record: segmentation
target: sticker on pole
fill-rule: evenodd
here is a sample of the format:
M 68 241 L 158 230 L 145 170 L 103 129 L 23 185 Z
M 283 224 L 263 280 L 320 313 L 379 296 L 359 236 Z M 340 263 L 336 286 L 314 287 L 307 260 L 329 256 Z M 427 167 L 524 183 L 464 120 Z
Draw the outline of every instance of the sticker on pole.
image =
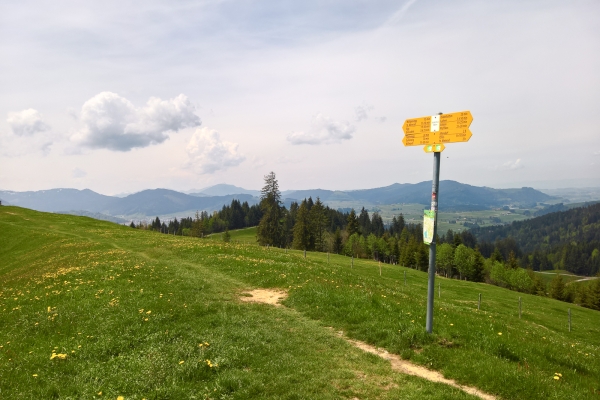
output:
M 435 210 L 424 210 L 423 234 L 423 239 L 424 243 L 430 245 L 433 241 L 434 232 L 435 216 Z

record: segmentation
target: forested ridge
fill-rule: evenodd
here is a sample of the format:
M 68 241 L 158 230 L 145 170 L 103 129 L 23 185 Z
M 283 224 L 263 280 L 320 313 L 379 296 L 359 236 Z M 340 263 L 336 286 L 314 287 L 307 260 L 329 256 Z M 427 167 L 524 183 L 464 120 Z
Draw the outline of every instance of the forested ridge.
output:
M 521 256 L 522 266 L 529 266 L 535 270 L 554 269 L 563 269 L 581 275 L 596 275 L 600 270 L 600 203 L 551 213 L 528 220 L 516 221 L 509 225 L 480 228 L 472 229 L 473 234 L 477 237 L 479 242 L 495 243 L 513 239 L 517 247 L 516 252 Z

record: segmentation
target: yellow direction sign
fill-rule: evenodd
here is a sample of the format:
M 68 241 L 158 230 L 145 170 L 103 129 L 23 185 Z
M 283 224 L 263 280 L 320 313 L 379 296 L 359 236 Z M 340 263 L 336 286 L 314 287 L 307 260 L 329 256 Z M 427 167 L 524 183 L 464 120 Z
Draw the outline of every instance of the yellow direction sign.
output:
M 445 148 L 444 144 L 435 144 L 431 145 L 427 145 L 423 148 L 426 153 L 438 152 L 442 152 Z
M 473 133 L 468 129 L 473 119 L 470 111 L 462 111 L 453 113 L 422 117 L 418 118 L 408 119 L 403 123 L 403 130 L 405 135 L 402 141 L 405 146 L 429 145 L 456 142 L 467 142 L 471 137 Z
M 470 130 L 468 129 L 463 129 L 463 130 L 455 132 L 453 132 L 449 134 L 444 134 L 440 133 L 439 138 L 439 139 L 441 143 L 459 142 L 465 142 L 467 141 L 471 138 L 472 134 Z

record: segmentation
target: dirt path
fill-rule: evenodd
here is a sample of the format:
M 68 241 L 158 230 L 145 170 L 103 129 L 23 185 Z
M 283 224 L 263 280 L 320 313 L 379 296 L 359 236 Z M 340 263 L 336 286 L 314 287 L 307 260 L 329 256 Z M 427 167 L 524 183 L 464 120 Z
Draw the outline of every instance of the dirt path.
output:
M 419 377 L 433 382 L 442 383 L 462 390 L 467 393 L 478 397 L 485 400 L 495 400 L 496 397 L 481 391 L 477 388 L 458 384 L 456 381 L 446 378 L 440 373 L 423 367 L 402 359 L 397 354 L 392 354 L 384 350 L 360 341 L 354 340 L 346 337 L 342 332 L 337 332 L 338 335 L 349 343 L 362 350 L 376 355 L 390 361 L 392 370 L 402 373 Z M 286 298 L 288 294 L 284 291 L 271 289 L 256 289 L 252 291 L 242 293 L 240 300 L 247 302 L 265 303 L 280 307 L 280 301 Z

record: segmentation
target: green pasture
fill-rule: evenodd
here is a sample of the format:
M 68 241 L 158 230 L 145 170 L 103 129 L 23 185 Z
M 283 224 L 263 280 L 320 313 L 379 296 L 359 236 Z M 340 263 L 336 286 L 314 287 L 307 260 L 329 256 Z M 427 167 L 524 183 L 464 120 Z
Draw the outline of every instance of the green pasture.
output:
M 348 337 L 373 344 L 458 381 L 505 399 L 597 399 L 600 391 L 600 313 L 555 300 L 517 293 L 489 285 L 436 278 L 434 334 L 424 334 L 427 274 L 391 265 L 321 253 L 309 253 L 247 245 L 256 236 L 252 230 L 232 233 L 232 242 L 165 235 L 81 217 L 42 213 L 15 207 L 0 207 L 0 398 L 72 398 L 179 399 L 183 398 L 216 399 L 272 398 L 277 399 L 428 399 L 473 398 L 456 389 L 392 371 L 388 361 L 356 349 L 335 333 L 342 330 Z M 255 288 L 282 288 L 290 294 L 281 307 L 239 302 L 240 294 Z M 572 332 L 567 329 L 567 308 L 572 309 Z M 521 319 L 518 314 L 518 296 L 524 305 Z M 477 309 L 478 294 L 482 295 L 481 310 Z
M 257 244 L 256 232 L 257 228 L 255 227 L 246 228 L 237 230 L 233 230 L 229 231 L 230 235 L 230 240 L 235 243 L 236 242 L 243 244 Z M 206 237 L 207 239 L 219 241 L 223 241 L 223 233 L 214 233 Z
M 539 274 L 547 285 L 554 279 L 557 274 L 560 274 L 565 284 L 588 284 L 595 278 L 589 279 L 589 277 L 582 276 L 576 275 L 568 271 L 560 270 L 551 270 L 547 271 L 535 272 Z

